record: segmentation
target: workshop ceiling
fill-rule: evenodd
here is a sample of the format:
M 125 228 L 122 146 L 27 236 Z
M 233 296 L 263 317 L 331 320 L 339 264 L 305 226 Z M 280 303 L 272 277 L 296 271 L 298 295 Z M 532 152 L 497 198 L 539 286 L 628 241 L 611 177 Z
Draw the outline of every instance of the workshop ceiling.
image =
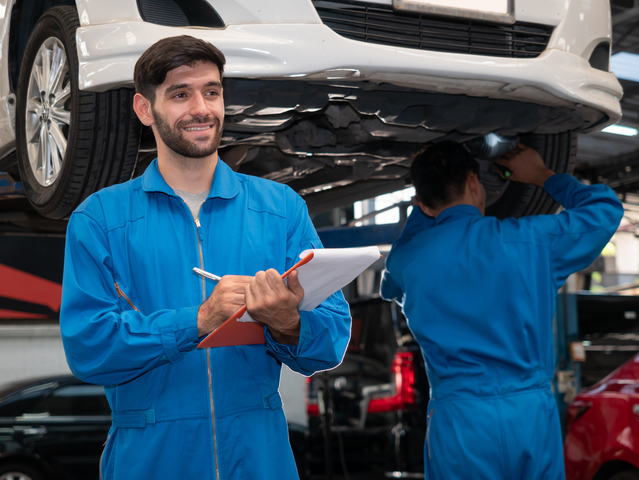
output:
M 624 136 L 601 132 L 580 135 L 575 176 L 593 181 L 607 184 L 626 197 L 622 199 L 627 203 L 639 204 L 639 136 Z M 613 35 L 612 55 L 622 52 L 639 54 L 639 0 L 611 0 Z M 639 128 L 639 82 L 620 79 L 625 93 L 621 103 L 623 116 L 619 124 Z M 639 56 L 637 69 L 639 73 Z

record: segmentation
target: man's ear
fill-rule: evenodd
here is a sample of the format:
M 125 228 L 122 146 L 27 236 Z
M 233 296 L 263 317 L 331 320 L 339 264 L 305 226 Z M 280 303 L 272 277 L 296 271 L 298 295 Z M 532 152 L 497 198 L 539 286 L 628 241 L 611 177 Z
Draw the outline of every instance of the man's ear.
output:
M 415 195 L 413 199 L 413 205 L 414 205 L 419 208 L 422 212 L 428 216 L 433 217 L 437 217 L 436 212 L 435 212 L 424 204 L 421 201 L 417 195 Z
M 151 126 L 154 122 L 154 118 L 152 112 L 151 105 L 150 101 L 143 96 L 139 93 L 136 93 L 133 100 L 133 108 L 139 119 L 145 126 Z
M 467 178 L 466 187 L 470 192 L 474 198 L 479 195 L 480 187 L 480 181 L 477 173 L 470 173 Z
M 475 206 L 484 214 L 485 209 L 486 195 L 485 190 L 482 185 L 480 180 L 478 174 L 474 173 L 470 173 L 468 177 L 466 187 L 466 196 L 469 203 Z

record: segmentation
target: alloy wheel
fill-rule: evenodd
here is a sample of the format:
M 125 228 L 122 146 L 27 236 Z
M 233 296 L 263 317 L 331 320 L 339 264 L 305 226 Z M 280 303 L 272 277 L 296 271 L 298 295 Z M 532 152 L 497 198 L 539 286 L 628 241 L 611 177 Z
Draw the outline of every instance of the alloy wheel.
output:
M 23 472 L 19 472 L 15 471 L 17 472 L 8 472 L 1 474 L 0 475 L 0 480 L 32 480 L 32 477 Z
M 25 123 L 28 158 L 34 177 L 41 186 L 48 187 L 54 183 L 62 170 L 67 144 L 71 119 L 70 105 L 71 89 L 69 74 L 69 67 L 65 50 L 61 42 L 56 37 L 50 37 L 43 42 L 37 53 L 31 72 L 27 92 L 27 103 Z M 3 476 L 0 480 L 6 480 Z

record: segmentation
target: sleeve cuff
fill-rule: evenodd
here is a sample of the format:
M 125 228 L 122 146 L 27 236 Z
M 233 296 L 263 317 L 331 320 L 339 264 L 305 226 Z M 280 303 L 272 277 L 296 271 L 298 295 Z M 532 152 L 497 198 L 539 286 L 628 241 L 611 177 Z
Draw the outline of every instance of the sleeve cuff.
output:
M 176 316 L 184 318 L 184 322 L 178 322 L 174 325 L 163 327 L 160 331 L 161 341 L 164 352 L 170 363 L 176 363 L 183 359 L 185 353 L 194 349 L 199 342 L 197 323 L 197 313 L 200 306 L 188 307 L 176 311 Z
M 300 352 L 304 351 L 304 346 L 308 341 L 309 338 L 314 338 L 310 326 L 308 315 L 312 312 L 300 311 L 300 328 L 298 344 L 296 345 L 291 345 L 281 344 L 275 341 L 271 335 L 267 327 L 264 327 L 265 331 L 265 337 L 267 349 L 271 351 L 278 356 L 286 358 L 296 358 Z
M 282 344 L 275 341 L 269 331 L 267 327 L 264 327 L 265 331 L 265 338 L 267 349 L 273 352 L 276 356 L 280 357 L 291 358 L 296 358 L 298 351 L 298 345 L 292 345 Z M 300 331 L 300 341 L 301 339 L 301 329 Z
M 566 184 L 572 180 L 577 181 L 575 178 L 567 174 L 561 173 L 556 173 L 545 181 L 543 187 L 548 193 L 552 195 L 556 192 L 564 188 Z

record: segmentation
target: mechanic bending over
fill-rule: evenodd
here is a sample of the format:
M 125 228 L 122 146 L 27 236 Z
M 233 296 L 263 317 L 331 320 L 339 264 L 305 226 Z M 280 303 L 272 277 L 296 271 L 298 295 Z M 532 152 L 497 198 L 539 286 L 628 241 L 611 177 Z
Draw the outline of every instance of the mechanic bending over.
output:
M 162 39 L 142 54 L 135 67 L 134 109 L 143 124 L 152 127 L 159 153 L 142 176 L 91 195 L 72 215 L 68 225 L 61 314 L 61 329 L 68 362 L 77 378 L 104 386 L 114 418 L 101 463 L 102 479 L 298 479 L 278 390 L 282 363 L 305 375 L 340 364 L 351 332 L 348 306 L 339 291 L 311 312 L 297 312 L 304 292 L 294 272 L 286 285 L 279 274 L 294 265 L 303 249 L 322 247 L 301 198 L 285 185 L 233 172 L 217 155 L 224 116 L 222 76 L 225 57 L 209 43 L 187 36 Z M 195 350 L 199 341 L 245 304 L 252 318 L 265 324 L 266 344 Z M 192 267 L 200 267 L 223 276 L 218 283 L 196 276 Z
M 555 174 L 545 166 L 538 152 L 521 144 L 496 161 L 513 172 L 509 179 L 542 187 L 566 209 L 558 214 L 503 219 L 484 217 L 486 193 L 478 177 L 478 163 L 460 144 L 442 141 L 417 155 L 410 167 L 418 204 L 388 256 L 381 286 L 382 297 L 400 303 L 423 354 L 431 387 L 424 458 L 427 480 L 482 479 L 564 479 L 561 430 L 556 403 L 551 390 L 554 367 L 552 324 L 557 291 L 570 274 L 592 264 L 616 230 L 624 211 L 614 192 L 605 185 L 586 186 L 567 174 Z

